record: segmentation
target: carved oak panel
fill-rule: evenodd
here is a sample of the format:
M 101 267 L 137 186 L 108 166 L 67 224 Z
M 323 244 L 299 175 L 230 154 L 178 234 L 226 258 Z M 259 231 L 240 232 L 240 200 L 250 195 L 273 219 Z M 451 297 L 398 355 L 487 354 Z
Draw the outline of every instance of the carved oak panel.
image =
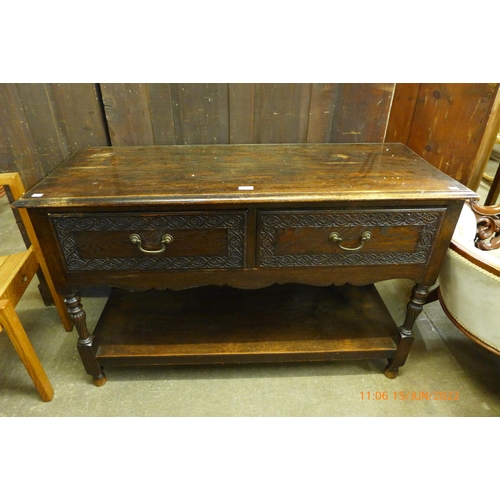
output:
M 409 210 L 339 211 L 301 211 L 263 212 L 259 214 L 258 261 L 260 267 L 322 266 L 417 264 L 427 264 L 437 234 L 444 215 L 444 209 Z M 328 237 L 335 231 L 340 235 L 347 235 L 353 241 L 343 248 Z M 360 243 L 361 237 L 366 231 L 370 232 L 370 241 Z
M 64 215 L 52 214 L 51 218 L 68 271 L 81 271 L 195 269 L 240 268 L 244 266 L 245 258 L 246 212 L 204 213 L 194 212 L 192 213 L 158 214 L 136 214 L 124 215 L 106 214 Z M 157 239 L 155 245 L 160 248 L 162 235 L 169 234 L 174 242 L 163 251 L 148 251 L 140 245 L 136 245 L 130 238 L 136 233 L 145 241 Z

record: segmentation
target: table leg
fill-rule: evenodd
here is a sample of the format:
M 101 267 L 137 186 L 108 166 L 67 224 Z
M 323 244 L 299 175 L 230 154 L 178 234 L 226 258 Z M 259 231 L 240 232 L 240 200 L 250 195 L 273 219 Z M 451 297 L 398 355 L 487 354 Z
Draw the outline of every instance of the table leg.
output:
M 403 325 L 399 327 L 400 337 L 397 350 L 394 358 L 390 359 L 389 363 L 384 372 L 387 377 L 393 379 L 397 377 L 399 367 L 403 366 L 406 361 L 412 344 L 414 340 L 412 330 L 416 319 L 421 312 L 426 301 L 429 291 L 429 287 L 417 284 L 413 288 L 411 297 L 407 307 L 406 316 Z
M 106 383 L 106 378 L 103 371 L 96 358 L 97 345 L 94 337 L 89 333 L 86 322 L 86 314 L 81 303 L 80 298 L 76 293 L 65 296 L 64 301 L 67 307 L 68 313 L 78 333 L 79 337 L 77 348 L 87 373 L 92 376 L 94 385 L 101 386 Z

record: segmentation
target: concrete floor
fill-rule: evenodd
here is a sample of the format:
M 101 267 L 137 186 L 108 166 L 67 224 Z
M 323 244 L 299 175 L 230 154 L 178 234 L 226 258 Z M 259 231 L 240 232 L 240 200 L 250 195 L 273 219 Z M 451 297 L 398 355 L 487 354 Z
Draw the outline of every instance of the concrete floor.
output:
M 447 319 L 438 302 L 427 304 L 416 322 L 414 343 L 406 365 L 400 369 L 400 376 L 394 380 L 387 379 L 382 373 L 385 361 L 344 361 L 328 363 L 182 367 L 125 367 L 107 369 L 108 383 L 97 389 L 84 371 L 76 350 L 76 332 L 64 332 L 54 307 L 45 307 L 38 291 L 36 277 L 16 309 L 55 390 L 54 400 L 43 404 L 6 335 L 0 333 L 0 416 L 8 417 L 151 416 L 282 416 L 388 416 L 464 417 L 500 415 L 500 358 L 481 348 L 465 336 Z M 412 283 L 405 280 L 393 280 L 378 284 L 379 291 L 398 325 L 402 322 Z M 21 251 L 24 247 L 6 198 L 0 199 L 0 255 Z M 82 297 L 90 329 L 94 327 L 106 301 L 107 290 L 83 290 Z M 403 399 L 402 394 L 414 394 L 418 397 L 422 393 L 453 393 L 453 400 Z M 376 399 L 378 393 L 387 393 L 387 400 Z

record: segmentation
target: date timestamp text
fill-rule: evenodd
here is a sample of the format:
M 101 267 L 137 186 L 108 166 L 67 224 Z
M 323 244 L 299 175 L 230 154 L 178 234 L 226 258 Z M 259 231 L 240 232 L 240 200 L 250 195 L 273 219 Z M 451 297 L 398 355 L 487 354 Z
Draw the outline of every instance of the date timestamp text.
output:
M 391 392 L 385 391 L 362 391 L 360 394 L 362 401 L 369 401 L 373 400 L 378 401 L 385 401 L 389 400 L 398 401 L 420 401 L 424 400 L 429 401 L 457 401 L 460 399 L 458 391 L 395 391 Z

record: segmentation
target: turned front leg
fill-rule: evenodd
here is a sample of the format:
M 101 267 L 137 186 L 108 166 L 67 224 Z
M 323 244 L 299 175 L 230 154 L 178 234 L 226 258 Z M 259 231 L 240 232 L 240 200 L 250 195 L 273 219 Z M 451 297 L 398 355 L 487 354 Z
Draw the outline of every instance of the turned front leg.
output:
M 414 339 L 412 331 L 416 319 L 422 310 L 429 292 L 429 287 L 417 284 L 413 288 L 411 297 L 406 310 L 406 316 L 403 325 L 399 327 L 399 331 L 400 337 L 397 350 L 394 358 L 390 359 L 384 373 L 389 378 L 396 378 L 398 372 L 398 368 L 404 365 L 407 358 Z
M 64 301 L 67 306 L 68 313 L 78 333 L 79 337 L 77 348 L 87 373 L 93 377 L 95 386 L 103 386 L 106 382 L 106 378 L 97 360 L 96 355 L 97 345 L 94 338 L 88 331 L 86 320 L 86 315 L 78 295 L 74 293 L 65 297 Z

